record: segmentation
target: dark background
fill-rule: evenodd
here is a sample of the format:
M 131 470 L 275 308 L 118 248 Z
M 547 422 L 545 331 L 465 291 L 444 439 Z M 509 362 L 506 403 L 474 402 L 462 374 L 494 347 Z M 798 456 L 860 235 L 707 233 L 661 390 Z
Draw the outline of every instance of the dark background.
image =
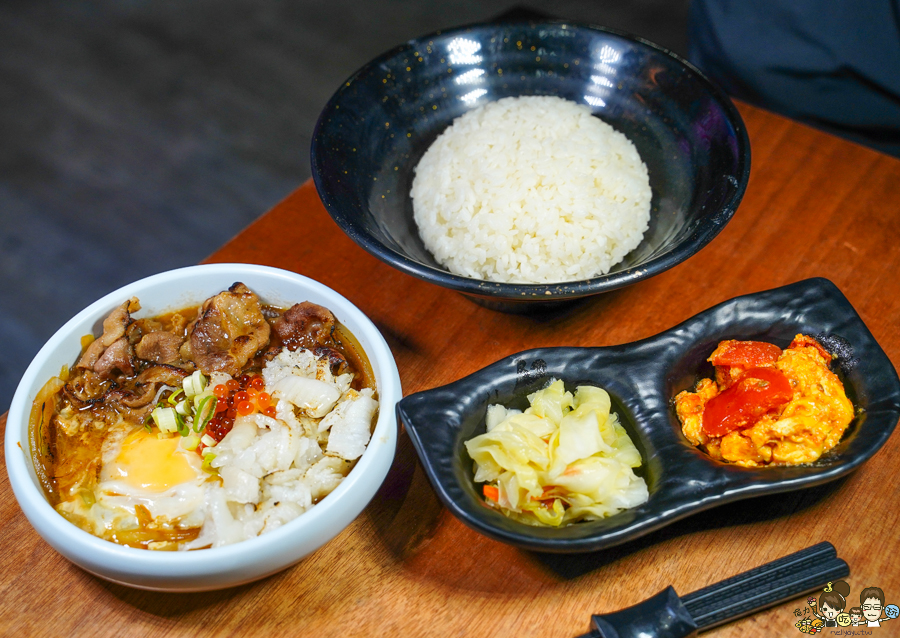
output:
M 0 360 L 0 413 L 7 410 L 19 378 L 40 347 L 65 321 L 102 295 L 141 277 L 200 261 L 309 178 L 309 142 L 318 113 L 342 81 L 373 57 L 409 39 L 443 28 L 491 19 L 515 6 L 536 9 L 554 16 L 611 27 L 635 34 L 686 55 L 688 0 L 599 0 L 524 4 L 515 2 L 349 0 L 282 2 L 255 0 L 160 0 L 36 1 L 7 0 L 0 5 Z

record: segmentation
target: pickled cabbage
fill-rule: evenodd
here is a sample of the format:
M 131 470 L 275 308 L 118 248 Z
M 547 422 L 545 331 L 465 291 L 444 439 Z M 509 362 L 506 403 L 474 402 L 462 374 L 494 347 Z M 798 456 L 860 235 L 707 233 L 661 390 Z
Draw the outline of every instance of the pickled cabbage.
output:
M 596 520 L 646 502 L 649 496 L 646 482 L 633 471 L 643 463 L 640 454 L 611 409 L 610 396 L 603 389 L 592 386 L 579 386 L 574 393 L 566 391 L 562 381 L 554 379 L 549 386 L 528 396 L 530 407 L 523 412 L 498 405 L 489 406 L 486 417 L 486 432 L 466 442 L 466 448 L 474 463 L 475 483 L 485 483 L 486 502 L 512 518 L 531 525 L 561 526 L 587 520 Z

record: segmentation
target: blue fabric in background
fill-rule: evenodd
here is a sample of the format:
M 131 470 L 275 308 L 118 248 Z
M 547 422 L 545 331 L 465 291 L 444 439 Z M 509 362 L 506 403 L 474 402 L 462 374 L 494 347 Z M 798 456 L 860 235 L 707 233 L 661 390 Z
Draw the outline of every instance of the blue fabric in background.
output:
M 900 157 L 900 0 L 692 0 L 689 18 L 689 59 L 731 95 L 738 98 Z

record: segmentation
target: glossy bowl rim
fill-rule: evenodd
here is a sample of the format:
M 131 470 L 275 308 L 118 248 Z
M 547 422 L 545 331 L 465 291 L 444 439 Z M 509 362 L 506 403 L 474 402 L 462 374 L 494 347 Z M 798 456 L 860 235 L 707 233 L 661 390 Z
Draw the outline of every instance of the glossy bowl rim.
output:
M 557 301 L 577 298 L 622 288 L 657 275 L 690 258 L 711 242 L 724 228 L 737 210 L 748 185 L 751 167 L 751 149 L 749 137 L 741 115 L 727 94 L 691 63 L 672 51 L 638 36 L 611 28 L 565 20 L 521 21 L 501 23 L 483 22 L 437 31 L 407 41 L 378 56 L 358 69 L 343 82 L 328 101 L 319 116 L 313 131 L 310 151 L 311 173 L 317 191 L 326 210 L 338 226 L 358 245 L 371 254 L 402 272 L 455 291 L 481 297 L 520 301 Z M 318 158 L 320 134 L 348 86 L 381 63 L 431 38 L 449 36 L 486 28 L 497 28 L 503 24 L 531 26 L 549 25 L 600 32 L 636 43 L 664 56 L 670 57 L 693 73 L 723 111 L 736 134 L 738 166 L 736 173 L 737 189 L 727 203 L 710 218 L 717 222 L 706 225 L 665 253 L 627 269 L 587 279 L 546 284 L 522 284 L 495 282 L 469 278 L 421 263 L 394 250 L 368 233 L 362 232 L 353 218 L 343 211 L 327 190 L 323 175 L 327 169 Z
M 135 281 L 98 299 L 69 320 L 46 342 L 26 370 L 18 386 L 8 414 L 5 438 L 5 458 L 11 487 L 24 514 L 38 534 L 64 557 L 91 573 L 109 581 L 143 589 L 161 591 L 205 591 L 248 583 L 286 568 L 336 536 L 359 515 L 383 483 L 394 457 L 398 430 L 394 406 L 403 397 L 396 362 L 381 333 L 364 313 L 340 294 L 315 280 L 286 270 L 253 264 L 224 263 L 184 267 L 163 272 Z M 72 359 L 77 355 L 77 344 L 86 320 L 96 324 L 124 299 L 172 282 L 183 281 L 187 292 L 193 277 L 218 277 L 226 287 L 241 279 L 267 281 L 329 299 L 331 309 L 359 340 L 367 345 L 366 352 L 378 380 L 379 414 L 368 448 L 352 471 L 336 489 L 304 514 L 265 535 L 225 546 L 194 551 L 156 552 L 118 545 L 94 536 L 67 521 L 50 506 L 35 478 L 29 452 L 28 419 L 33 395 L 46 381 L 40 368 L 62 349 L 72 349 Z

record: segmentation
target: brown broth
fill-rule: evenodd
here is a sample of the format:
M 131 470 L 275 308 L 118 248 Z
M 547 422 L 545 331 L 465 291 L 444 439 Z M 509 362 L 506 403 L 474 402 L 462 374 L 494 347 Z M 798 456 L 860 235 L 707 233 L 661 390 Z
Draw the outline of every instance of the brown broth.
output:
M 353 388 L 359 390 L 365 388 L 370 388 L 377 393 L 375 378 L 373 370 L 369 361 L 357 339 L 347 328 L 338 322 L 335 331 L 335 340 L 338 349 L 347 360 L 354 375 Z

